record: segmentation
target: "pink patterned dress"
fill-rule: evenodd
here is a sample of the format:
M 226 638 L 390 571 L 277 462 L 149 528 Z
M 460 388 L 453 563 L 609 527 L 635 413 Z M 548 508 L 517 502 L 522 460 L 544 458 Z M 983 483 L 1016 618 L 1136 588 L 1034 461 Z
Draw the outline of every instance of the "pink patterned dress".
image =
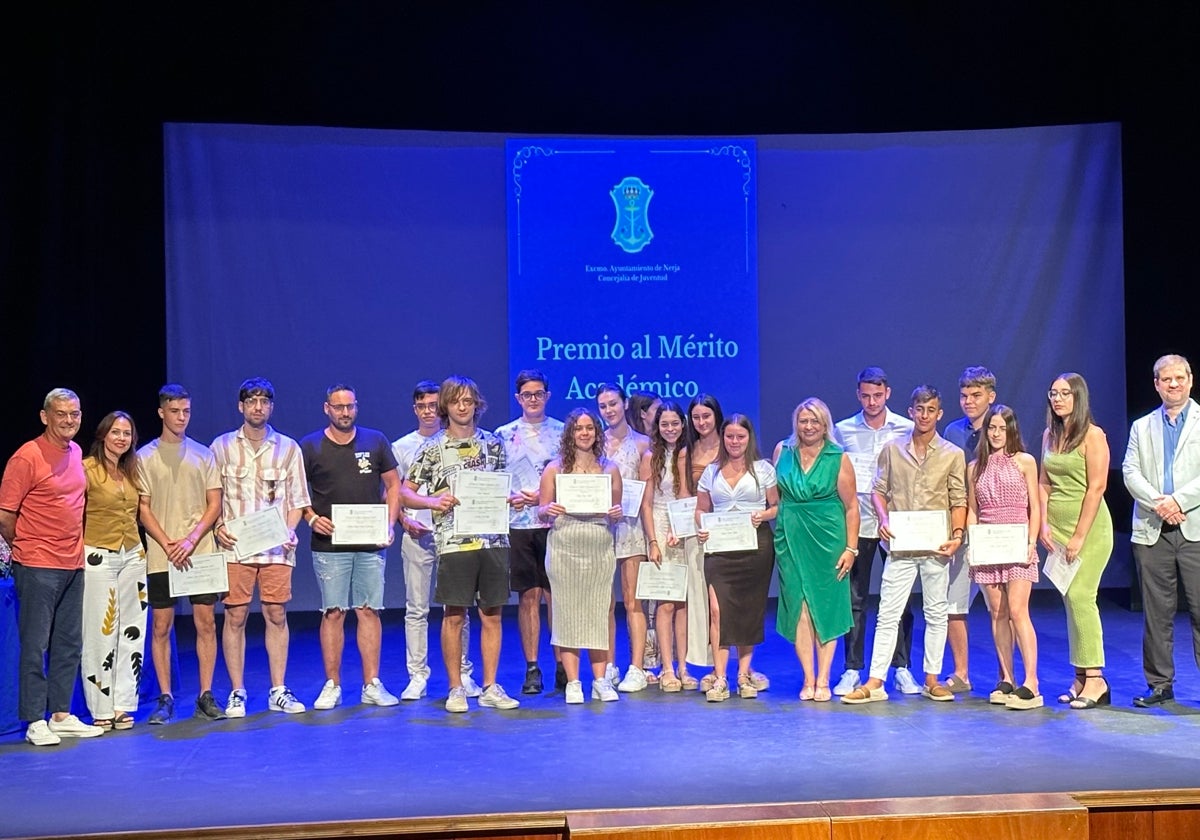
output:
M 991 455 L 975 489 L 978 511 L 978 519 L 981 524 L 1023 524 L 1028 522 L 1029 501 L 1027 484 L 1018 467 L 1013 455 L 1002 453 Z M 970 568 L 970 579 L 979 584 L 1004 584 L 1011 580 L 1023 580 L 1035 583 L 1039 580 L 1038 565 L 1034 563 L 991 565 Z

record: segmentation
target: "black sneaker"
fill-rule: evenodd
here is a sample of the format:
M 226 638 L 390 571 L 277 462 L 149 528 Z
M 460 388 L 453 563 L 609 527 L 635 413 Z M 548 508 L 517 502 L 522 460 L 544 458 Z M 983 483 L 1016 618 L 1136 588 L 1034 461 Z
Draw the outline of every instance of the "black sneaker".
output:
M 543 690 L 543 680 L 540 668 L 536 665 L 529 665 L 527 668 L 525 679 L 521 690 L 523 694 L 530 695 L 540 694 Z
M 195 704 L 194 717 L 197 718 L 211 720 L 222 720 L 227 718 L 224 710 L 216 701 L 211 691 L 204 691 L 197 699 Z
M 566 672 L 561 662 L 556 664 L 555 681 L 556 690 L 561 691 L 565 691 L 568 681 Z
M 150 725 L 163 725 L 170 722 L 174 713 L 174 701 L 172 696 L 168 694 L 160 694 L 157 700 L 156 707 L 147 720 Z

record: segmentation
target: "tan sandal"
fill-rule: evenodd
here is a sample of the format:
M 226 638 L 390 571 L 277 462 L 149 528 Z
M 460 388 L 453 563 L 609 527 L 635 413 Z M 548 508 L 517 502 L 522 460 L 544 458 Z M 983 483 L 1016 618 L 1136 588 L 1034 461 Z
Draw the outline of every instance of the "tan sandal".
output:
M 816 702 L 830 702 L 832 695 L 829 684 L 818 684 L 816 688 L 812 699 Z
M 114 727 L 113 719 L 109 718 L 93 718 L 92 725 L 106 731 L 111 731 Z
M 680 669 L 678 677 L 684 690 L 695 690 L 702 687 L 702 683 L 687 672 L 686 669 Z
M 799 699 L 802 701 L 810 701 L 814 699 L 815 695 L 815 685 L 805 684 L 799 694 Z
M 680 692 L 683 687 L 682 682 L 674 673 L 660 675 L 659 682 L 660 690 L 665 693 L 673 693 Z
M 120 712 L 113 717 L 112 722 L 112 729 L 120 731 L 132 729 L 135 724 L 134 718 L 126 712 Z

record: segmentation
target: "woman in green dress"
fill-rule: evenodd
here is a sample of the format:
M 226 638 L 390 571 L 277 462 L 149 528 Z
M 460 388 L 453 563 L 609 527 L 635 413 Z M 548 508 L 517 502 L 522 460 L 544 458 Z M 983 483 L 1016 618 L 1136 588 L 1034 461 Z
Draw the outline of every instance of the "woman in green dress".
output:
M 1077 373 L 1063 373 L 1054 380 L 1048 392 L 1047 428 L 1043 437 L 1039 490 L 1041 505 L 1041 543 L 1049 552 L 1062 551 L 1067 565 L 1079 565 L 1064 595 L 1068 629 L 1069 654 L 1075 673 L 1072 686 L 1057 699 L 1075 709 L 1089 709 L 1110 703 L 1110 689 L 1103 675 L 1104 659 L 1103 636 L 1097 598 L 1100 579 L 1112 553 L 1113 533 L 1111 516 L 1104 501 L 1110 454 L 1103 430 L 1095 424 L 1090 412 L 1087 382 Z
M 859 517 L 854 471 L 850 459 L 832 439 L 832 416 L 823 401 L 808 397 L 793 411 L 793 436 L 778 445 L 774 454 L 780 498 L 775 538 L 780 584 L 776 631 L 794 643 L 804 677 L 800 700 L 830 701 L 830 671 L 837 640 L 853 626 L 848 575 L 858 551 L 849 544 L 849 534 L 857 540 Z

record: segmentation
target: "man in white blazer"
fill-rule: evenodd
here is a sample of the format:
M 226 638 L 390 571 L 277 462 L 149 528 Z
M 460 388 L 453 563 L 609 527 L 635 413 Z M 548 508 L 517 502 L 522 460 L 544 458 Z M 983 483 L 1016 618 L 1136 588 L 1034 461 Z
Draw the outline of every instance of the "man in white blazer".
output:
M 1149 690 L 1133 699 L 1134 706 L 1153 707 L 1174 699 L 1174 623 L 1179 587 L 1183 588 L 1189 607 L 1195 660 L 1200 668 L 1200 509 L 1200 407 L 1190 396 L 1192 373 L 1189 362 L 1180 355 L 1165 355 L 1154 364 L 1154 385 L 1163 402 L 1161 407 L 1133 422 L 1122 468 L 1124 483 L 1134 500 L 1132 531 L 1133 555 L 1139 567 L 1144 615 L 1143 666 Z

